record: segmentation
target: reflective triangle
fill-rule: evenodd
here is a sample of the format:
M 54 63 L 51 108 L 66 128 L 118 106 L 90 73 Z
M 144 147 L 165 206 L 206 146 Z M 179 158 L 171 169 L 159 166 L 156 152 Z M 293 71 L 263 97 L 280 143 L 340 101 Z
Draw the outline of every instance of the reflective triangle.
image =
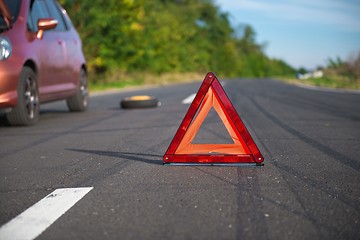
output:
M 254 163 L 262 163 L 264 159 L 258 148 L 252 138 L 218 80 L 216 76 L 212 73 L 208 73 L 205 78 L 201 86 L 172 141 L 169 146 L 163 158 L 164 163 Z M 233 144 L 193 144 L 192 142 L 207 115 L 212 107 L 213 107 L 219 116 L 233 141 Z

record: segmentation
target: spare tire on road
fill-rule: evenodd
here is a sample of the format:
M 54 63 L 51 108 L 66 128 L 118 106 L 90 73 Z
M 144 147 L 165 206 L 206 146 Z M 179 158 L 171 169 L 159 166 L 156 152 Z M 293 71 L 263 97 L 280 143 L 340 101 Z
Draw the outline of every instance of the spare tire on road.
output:
M 140 108 L 150 108 L 157 107 L 159 103 L 159 101 L 155 98 L 151 96 L 143 95 L 139 95 L 137 96 L 133 96 L 122 99 L 120 103 L 120 107 L 125 109 Z

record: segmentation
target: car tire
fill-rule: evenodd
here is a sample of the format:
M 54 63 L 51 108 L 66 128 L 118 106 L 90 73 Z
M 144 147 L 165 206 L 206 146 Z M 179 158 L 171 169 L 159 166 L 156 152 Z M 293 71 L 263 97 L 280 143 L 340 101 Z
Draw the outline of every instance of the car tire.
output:
M 125 109 L 142 108 L 151 108 L 156 107 L 159 105 L 159 101 L 155 98 L 148 96 L 134 96 L 132 97 L 126 98 L 121 101 L 120 103 L 120 107 Z
M 17 106 L 12 109 L 6 113 L 6 118 L 10 125 L 17 126 L 26 126 L 33 125 L 37 123 L 39 119 L 39 111 L 40 107 L 39 94 L 38 88 L 37 77 L 34 71 L 29 67 L 25 66 L 22 70 L 19 78 L 18 89 L 18 101 Z
M 88 85 L 87 74 L 85 70 L 81 68 L 80 72 L 80 76 L 79 83 L 76 94 L 73 96 L 69 97 L 66 101 L 69 110 L 75 112 L 84 111 L 87 109 L 89 97 L 88 94 Z

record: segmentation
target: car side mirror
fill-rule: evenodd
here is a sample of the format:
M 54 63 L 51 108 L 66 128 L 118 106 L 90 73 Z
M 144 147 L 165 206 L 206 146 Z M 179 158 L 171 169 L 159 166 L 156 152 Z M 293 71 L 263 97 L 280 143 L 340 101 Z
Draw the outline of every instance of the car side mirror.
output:
M 53 29 L 55 29 L 58 24 L 58 21 L 56 19 L 52 18 L 39 18 L 38 21 L 37 25 L 38 29 L 37 36 L 35 36 L 39 39 L 42 39 L 44 32 L 45 31 Z

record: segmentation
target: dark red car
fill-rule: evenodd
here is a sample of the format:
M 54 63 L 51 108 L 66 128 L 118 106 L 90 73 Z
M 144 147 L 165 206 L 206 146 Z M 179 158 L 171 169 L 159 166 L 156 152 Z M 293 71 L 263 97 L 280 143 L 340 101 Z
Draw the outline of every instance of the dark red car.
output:
M 6 118 L 11 125 L 33 125 L 39 120 L 39 108 L 41 103 L 57 100 L 66 99 L 67 105 L 70 111 L 85 111 L 88 104 L 88 91 L 86 63 L 82 50 L 82 42 L 77 32 L 74 28 L 66 12 L 56 0 L 0 0 L 0 74 L 0 110 L 5 111 Z

